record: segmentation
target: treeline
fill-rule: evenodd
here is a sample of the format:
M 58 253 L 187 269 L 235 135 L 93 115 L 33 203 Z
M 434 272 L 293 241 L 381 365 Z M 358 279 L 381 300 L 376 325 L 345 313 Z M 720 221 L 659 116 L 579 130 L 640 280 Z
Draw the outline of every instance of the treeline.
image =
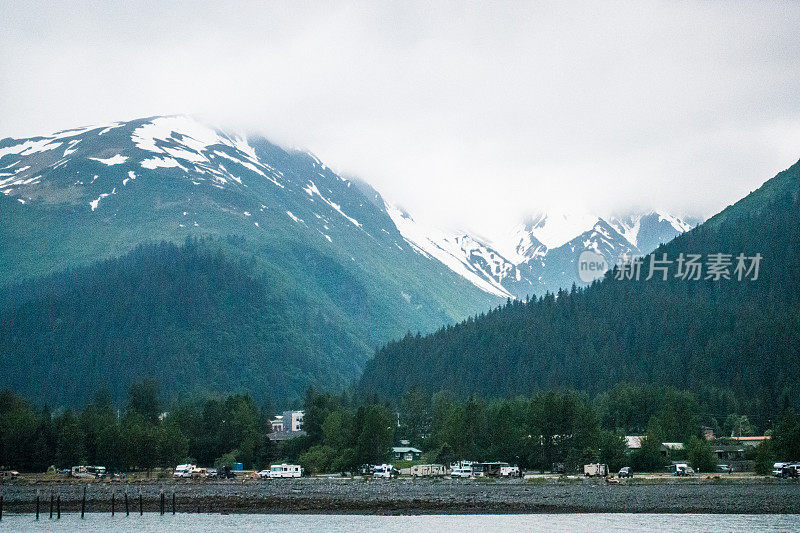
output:
M 297 461 L 312 473 L 350 471 L 362 464 L 388 461 L 390 443 L 407 442 L 423 451 L 422 462 L 445 464 L 458 460 L 505 461 L 529 469 L 550 471 L 554 463 L 561 463 L 568 472 L 584 464 L 597 461 L 608 463 L 613 470 L 628 465 L 639 471 L 663 471 L 669 460 L 684 459 L 702 471 L 712 471 L 717 461 L 702 429 L 708 424 L 717 436 L 747 436 L 766 432 L 773 437 L 768 444 L 750 452 L 749 459 L 758 461 L 760 472 L 768 474 L 775 460 L 800 460 L 800 422 L 793 410 L 787 410 L 772 426 L 756 427 L 745 414 L 731 413 L 720 421 L 709 415 L 693 393 L 665 386 L 622 384 L 593 398 L 573 390 L 541 391 L 527 397 L 489 399 L 473 396 L 461 400 L 445 390 L 432 395 L 419 387 L 408 388 L 395 407 L 373 403 L 368 406 L 354 404 L 350 396 L 311 392 L 306 396 L 304 426 L 308 435 L 289 442 L 283 452 L 290 460 Z M 683 451 L 671 452 L 670 459 L 662 456 L 662 442 L 685 443 Z M 625 435 L 644 435 L 642 448 L 632 451 L 628 450 Z
M 693 391 L 703 403 L 718 404 L 714 411 L 747 412 L 759 425 L 766 425 L 788 407 L 800 409 L 800 196 L 800 165 L 793 166 L 738 205 L 657 250 L 655 255 L 676 261 L 680 254 L 732 254 L 731 279 L 694 281 L 659 277 L 646 281 L 648 263 L 645 259 L 640 281 L 614 279 L 613 274 L 587 288 L 564 291 L 525 301 L 509 301 L 506 305 L 425 336 L 410 334 L 381 348 L 367 364 L 357 390 L 389 399 L 399 398 L 411 385 L 434 391 L 446 388 L 462 399 L 472 394 L 497 397 L 530 394 L 538 390 L 573 388 L 595 395 L 621 382 L 656 383 Z M 758 279 L 737 280 L 733 271 L 739 252 L 747 256 L 762 255 Z
M 777 434 L 776 445 L 768 451 L 767 460 L 777 457 L 800 457 L 800 427 L 794 411 L 788 411 L 775 428 L 755 428 L 745 415 L 731 414 L 724 420 L 709 419 L 694 394 L 665 386 L 621 384 L 591 400 L 587 394 L 571 390 L 540 391 L 530 396 L 507 399 L 485 399 L 473 396 L 460 400 L 447 391 L 429 395 L 424 389 L 413 387 L 404 393 L 400 402 L 400 437 L 418 443 L 431 461 L 444 462 L 461 459 L 506 461 L 524 468 L 549 471 L 554 463 L 562 463 L 567 471 L 573 471 L 584 464 L 597 461 L 606 463 L 615 470 L 627 464 L 638 471 L 659 471 L 670 462 L 661 453 L 661 443 L 666 442 L 685 442 L 685 450 L 672 455 L 670 459 L 686 459 L 705 471 L 710 471 L 715 463 L 712 451 L 702 431 L 705 422 L 710 422 L 716 435 L 751 435 L 764 429 Z M 625 435 L 644 435 L 642 448 L 632 451 L 628 450 Z
M 716 463 L 713 453 L 700 428 L 710 422 L 717 435 L 770 434 L 773 438 L 750 453 L 761 473 L 769 473 L 774 460 L 800 460 L 800 419 L 790 408 L 767 427 L 755 427 L 745 415 L 732 413 L 723 420 L 709 419 L 695 395 L 669 387 L 646 385 L 621 385 L 594 398 L 573 390 L 547 391 L 510 399 L 457 398 L 445 390 L 431 395 L 421 388 L 410 388 L 395 405 L 309 390 L 303 403 L 305 435 L 281 442 L 270 441 L 272 409 L 268 404 L 257 406 L 250 396 L 241 394 L 177 401 L 164 406 L 156 381 L 147 378 L 130 386 L 125 404 L 116 407 L 107 393 L 101 392 L 80 411 L 37 408 L 10 391 L 0 391 L 0 467 L 34 472 L 83 464 L 103 465 L 114 471 L 145 471 L 187 462 L 219 467 L 242 461 L 246 468 L 260 469 L 281 461 L 299 462 L 309 473 L 356 472 L 361 465 L 393 462 L 390 448 L 404 440 L 423 451 L 422 462 L 446 464 L 456 460 L 505 461 L 529 469 L 549 471 L 555 462 L 571 472 L 586 463 L 600 461 L 615 469 L 627 464 L 638 471 L 660 471 L 669 462 L 661 453 L 661 442 L 685 442 L 685 451 L 672 453 L 670 459 L 685 459 L 701 471 L 710 472 Z M 629 452 L 624 435 L 645 435 L 640 449 Z
M 257 407 L 249 395 L 235 395 L 177 402 L 166 408 L 162 402 L 157 381 L 146 379 L 133 384 L 129 389 L 126 403 L 121 407 L 116 406 L 107 392 L 102 390 L 80 411 L 65 409 L 54 412 L 47 407 L 37 408 L 9 390 L 0 391 L 0 466 L 24 471 L 44 471 L 51 466 L 66 468 L 83 464 L 102 465 L 113 471 L 145 471 L 160 467 L 171 467 L 190 460 L 206 465 L 229 465 L 236 461 L 245 461 L 249 464 L 267 462 L 274 457 L 275 446 L 267 437 L 269 411 L 267 406 Z
M 247 393 L 178 400 L 164 403 L 157 380 L 147 378 L 130 385 L 125 403 L 116 406 L 106 390 L 101 390 L 82 410 L 60 409 L 55 412 L 46 406 L 36 407 L 12 391 L 0 390 L 0 468 L 11 468 L 27 472 L 43 472 L 52 465 L 60 469 L 86 464 L 106 466 L 111 472 L 148 471 L 157 468 L 172 468 L 181 462 L 220 467 L 242 462 L 246 468 L 261 469 L 276 461 L 302 459 L 312 471 L 319 472 L 314 456 L 321 451 L 311 447 L 323 439 L 342 453 L 335 470 L 352 470 L 359 464 L 386 461 L 395 435 L 396 415 L 387 405 L 360 402 L 357 406 L 347 394 L 335 397 L 336 415 L 328 418 L 334 404 L 333 396 L 309 391 L 305 399 L 307 435 L 279 443 L 270 439 L 272 411 L 269 400 L 258 406 Z
M 324 384 L 332 388 L 345 388 L 358 373 L 368 350 L 337 313 L 325 312 L 299 292 L 290 288 L 281 274 L 259 270 L 255 259 L 238 248 L 240 238 L 220 239 L 187 239 L 183 245 L 165 243 L 143 245 L 124 256 L 0 289 L 0 387 L 8 387 L 41 404 L 83 406 L 91 400 L 97 388 L 105 386 L 112 393 L 114 402 L 122 402 L 126 387 L 140 376 L 156 376 L 166 398 L 209 392 L 247 391 L 258 401 L 267 389 L 272 400 L 284 402 L 302 401 L 303 393 L 310 384 Z

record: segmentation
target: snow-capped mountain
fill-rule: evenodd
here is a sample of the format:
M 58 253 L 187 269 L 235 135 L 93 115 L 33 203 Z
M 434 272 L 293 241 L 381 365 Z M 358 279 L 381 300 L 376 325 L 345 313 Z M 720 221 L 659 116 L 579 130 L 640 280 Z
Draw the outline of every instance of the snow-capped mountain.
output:
M 229 241 L 263 265 L 263 270 L 289 291 L 307 294 L 318 308 L 308 312 L 338 322 L 361 337 L 366 350 L 355 359 L 365 361 L 374 346 L 412 330 L 430 330 L 496 304 L 508 295 L 502 287 L 482 278 L 481 272 L 457 272 L 429 253 L 422 253 L 401 234 L 380 195 L 362 184 L 338 175 L 311 153 L 282 149 L 263 138 L 225 131 L 184 116 L 164 116 L 82 128 L 32 138 L 0 140 L 0 286 L 127 253 L 140 243 L 164 240 L 183 243 L 187 237 L 207 236 Z
M 264 334 L 271 338 L 244 351 L 226 328 L 220 328 L 221 343 L 231 349 L 217 351 L 219 368 L 247 368 L 249 374 L 264 372 L 276 377 L 280 397 L 297 398 L 312 383 L 345 384 L 357 376 L 376 346 L 411 331 L 429 331 L 495 306 L 510 297 L 523 297 L 570 286 L 576 279 L 574 256 L 588 247 L 610 258 L 623 251 L 643 252 L 689 227 L 684 222 L 664 215 L 653 214 L 614 218 L 537 216 L 515 230 L 514 238 L 501 247 L 467 232 L 447 232 L 424 226 L 362 181 L 340 176 L 309 152 L 282 149 L 263 138 L 227 131 L 184 116 L 165 116 L 75 129 L 28 139 L 0 139 L 0 306 L 36 286 L 40 277 L 122 256 L 141 244 L 151 242 L 191 243 L 203 238 L 203 246 L 213 246 L 223 258 L 247 264 L 269 290 L 257 305 L 274 320 Z M 158 367 L 158 361 L 139 359 L 128 362 L 129 352 L 112 339 L 87 356 L 95 382 L 117 378 L 107 374 L 114 364 L 144 369 Z M 181 352 L 187 346 L 155 331 L 141 334 L 157 360 L 160 349 Z M 185 313 L 194 316 L 191 306 L 202 306 L 208 316 L 232 316 L 203 302 L 185 301 L 186 309 L 172 310 L 174 323 L 182 323 Z M 40 373 L 63 371 L 44 345 L 34 348 Z M 205 378 L 198 372 L 189 372 L 179 385 L 189 391 Z M 80 339 L 82 325 L 69 331 L 76 353 L 84 349 Z M 4 363 L 16 357 L 12 337 L 2 353 Z M 70 273 L 54 277 L 70 291 Z M 129 323 L 124 308 L 112 320 Z M 189 353 L 184 354 L 187 364 L 203 365 Z M 14 368 L 23 369 L 28 361 L 16 360 Z M 271 347 L 286 346 L 274 354 Z
M 428 275 L 449 280 L 446 284 L 467 284 L 492 297 L 521 297 L 569 286 L 578 280 L 573 261 L 581 251 L 591 248 L 613 263 L 621 253 L 646 253 L 697 224 L 663 213 L 630 214 L 616 217 L 561 212 L 539 213 L 513 229 L 508 239 L 494 243 L 466 232 L 449 232 L 419 224 L 410 214 L 387 201 L 366 184 L 339 176 L 311 153 L 282 149 L 261 138 L 223 131 L 186 116 L 157 117 L 64 131 L 28 139 L 0 140 L 0 192 L 4 193 L 3 235 L 7 250 L 22 254 L 0 254 L 4 282 L 123 252 L 143 240 L 165 239 L 178 240 L 192 234 L 243 235 L 270 242 L 293 240 L 317 247 L 370 271 L 373 254 L 400 253 L 404 268 L 419 273 L 418 263 L 424 263 Z M 394 290 L 408 304 L 419 305 L 432 286 L 407 284 Z M 435 309 L 451 308 L 451 302 L 436 300 Z M 391 258 L 389 271 L 398 268 L 398 258 Z
M 495 243 L 473 237 L 468 233 L 451 233 L 419 226 L 407 213 L 400 219 L 393 215 L 395 223 L 405 238 L 419 249 L 438 259 L 455 271 L 472 280 L 476 277 L 489 282 L 493 288 L 519 298 L 584 284 L 578 276 L 577 259 L 583 251 L 590 250 L 602 255 L 608 264 L 613 265 L 623 256 L 646 254 L 696 225 L 701 221 L 693 219 L 684 220 L 668 214 L 655 212 L 630 214 L 623 216 L 599 216 L 594 214 L 553 212 L 536 214 L 512 229 L 507 238 Z
M 507 285 L 509 280 L 519 282 L 522 278 L 521 274 L 514 264 L 496 251 L 489 245 L 466 233 L 451 233 L 426 226 L 417 222 L 405 211 L 386 202 L 387 211 L 406 242 L 422 255 L 438 260 L 452 270 L 487 292 L 500 296 L 513 297 Z

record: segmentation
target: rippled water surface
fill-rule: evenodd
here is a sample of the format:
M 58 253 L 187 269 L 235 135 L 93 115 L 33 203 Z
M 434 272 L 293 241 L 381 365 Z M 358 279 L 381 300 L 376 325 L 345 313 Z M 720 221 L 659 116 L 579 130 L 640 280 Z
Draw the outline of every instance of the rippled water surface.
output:
M 182 531 L 290 532 L 295 533 L 309 531 L 352 532 L 379 532 L 384 533 L 413 531 L 432 532 L 473 531 L 571 531 L 578 532 L 611 530 L 620 531 L 796 531 L 800 530 L 800 516 L 796 515 L 608 514 L 468 515 L 379 516 L 371 515 L 257 515 L 183 514 L 162 516 L 154 514 L 109 517 L 105 514 L 89 514 L 82 520 L 78 514 L 62 515 L 61 520 L 49 520 L 46 515 L 36 522 L 33 515 L 5 515 L 0 523 L 1 531 L 128 531 L 140 533 L 167 531 L 173 532 Z

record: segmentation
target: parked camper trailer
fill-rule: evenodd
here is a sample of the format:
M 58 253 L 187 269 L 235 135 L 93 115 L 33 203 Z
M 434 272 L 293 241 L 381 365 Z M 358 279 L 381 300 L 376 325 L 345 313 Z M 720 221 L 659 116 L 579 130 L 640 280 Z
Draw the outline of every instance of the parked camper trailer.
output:
M 503 472 L 509 472 L 511 468 L 515 468 L 517 467 L 512 467 L 507 463 L 503 462 L 487 462 L 483 463 L 473 463 L 473 472 L 475 477 L 499 477 L 505 475 Z
M 105 477 L 106 471 L 106 467 L 100 466 L 72 466 L 71 473 L 72 477 L 88 479 L 101 478 Z
M 197 468 L 196 465 L 190 464 L 182 464 L 175 467 L 173 474 L 173 478 L 190 478 L 195 468 Z
M 273 479 L 278 478 L 298 478 L 302 477 L 303 470 L 300 465 L 296 465 L 283 463 L 283 464 L 270 465 L 269 478 Z
M 446 472 L 445 466 L 440 464 L 423 464 L 421 465 L 414 465 L 409 468 L 409 475 L 416 477 L 443 477 Z
M 584 465 L 584 475 L 587 477 L 604 477 L 608 476 L 608 465 L 599 463 L 594 463 L 590 464 Z
M 513 466 L 506 465 L 501 467 L 500 472 L 500 477 L 520 477 L 520 471 L 519 467 L 515 465 Z

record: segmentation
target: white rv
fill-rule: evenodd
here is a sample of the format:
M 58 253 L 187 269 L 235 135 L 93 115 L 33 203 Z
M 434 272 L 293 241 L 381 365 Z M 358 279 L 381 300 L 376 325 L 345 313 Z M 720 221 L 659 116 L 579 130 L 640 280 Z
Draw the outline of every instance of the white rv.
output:
M 451 470 L 450 474 L 451 478 L 472 478 L 474 473 L 473 468 L 473 461 L 458 461 L 460 462 L 455 462 L 450 465 Z
M 519 477 L 520 473 L 519 467 L 515 465 L 516 466 L 501 466 L 500 473 L 500 477 Z
M 190 464 L 182 464 L 175 467 L 173 474 L 173 478 L 191 478 L 192 474 L 196 467 L 196 465 Z
M 302 477 L 303 470 L 300 465 L 296 465 L 283 463 L 284 464 L 271 465 L 268 476 L 270 479 L 283 478 L 298 478 Z
M 685 463 L 676 463 L 672 465 L 672 467 L 674 476 L 693 476 L 695 473 L 693 469 Z
M 392 464 L 383 464 L 379 465 L 373 465 L 373 477 L 376 479 L 389 479 L 396 476 L 397 474 Z

